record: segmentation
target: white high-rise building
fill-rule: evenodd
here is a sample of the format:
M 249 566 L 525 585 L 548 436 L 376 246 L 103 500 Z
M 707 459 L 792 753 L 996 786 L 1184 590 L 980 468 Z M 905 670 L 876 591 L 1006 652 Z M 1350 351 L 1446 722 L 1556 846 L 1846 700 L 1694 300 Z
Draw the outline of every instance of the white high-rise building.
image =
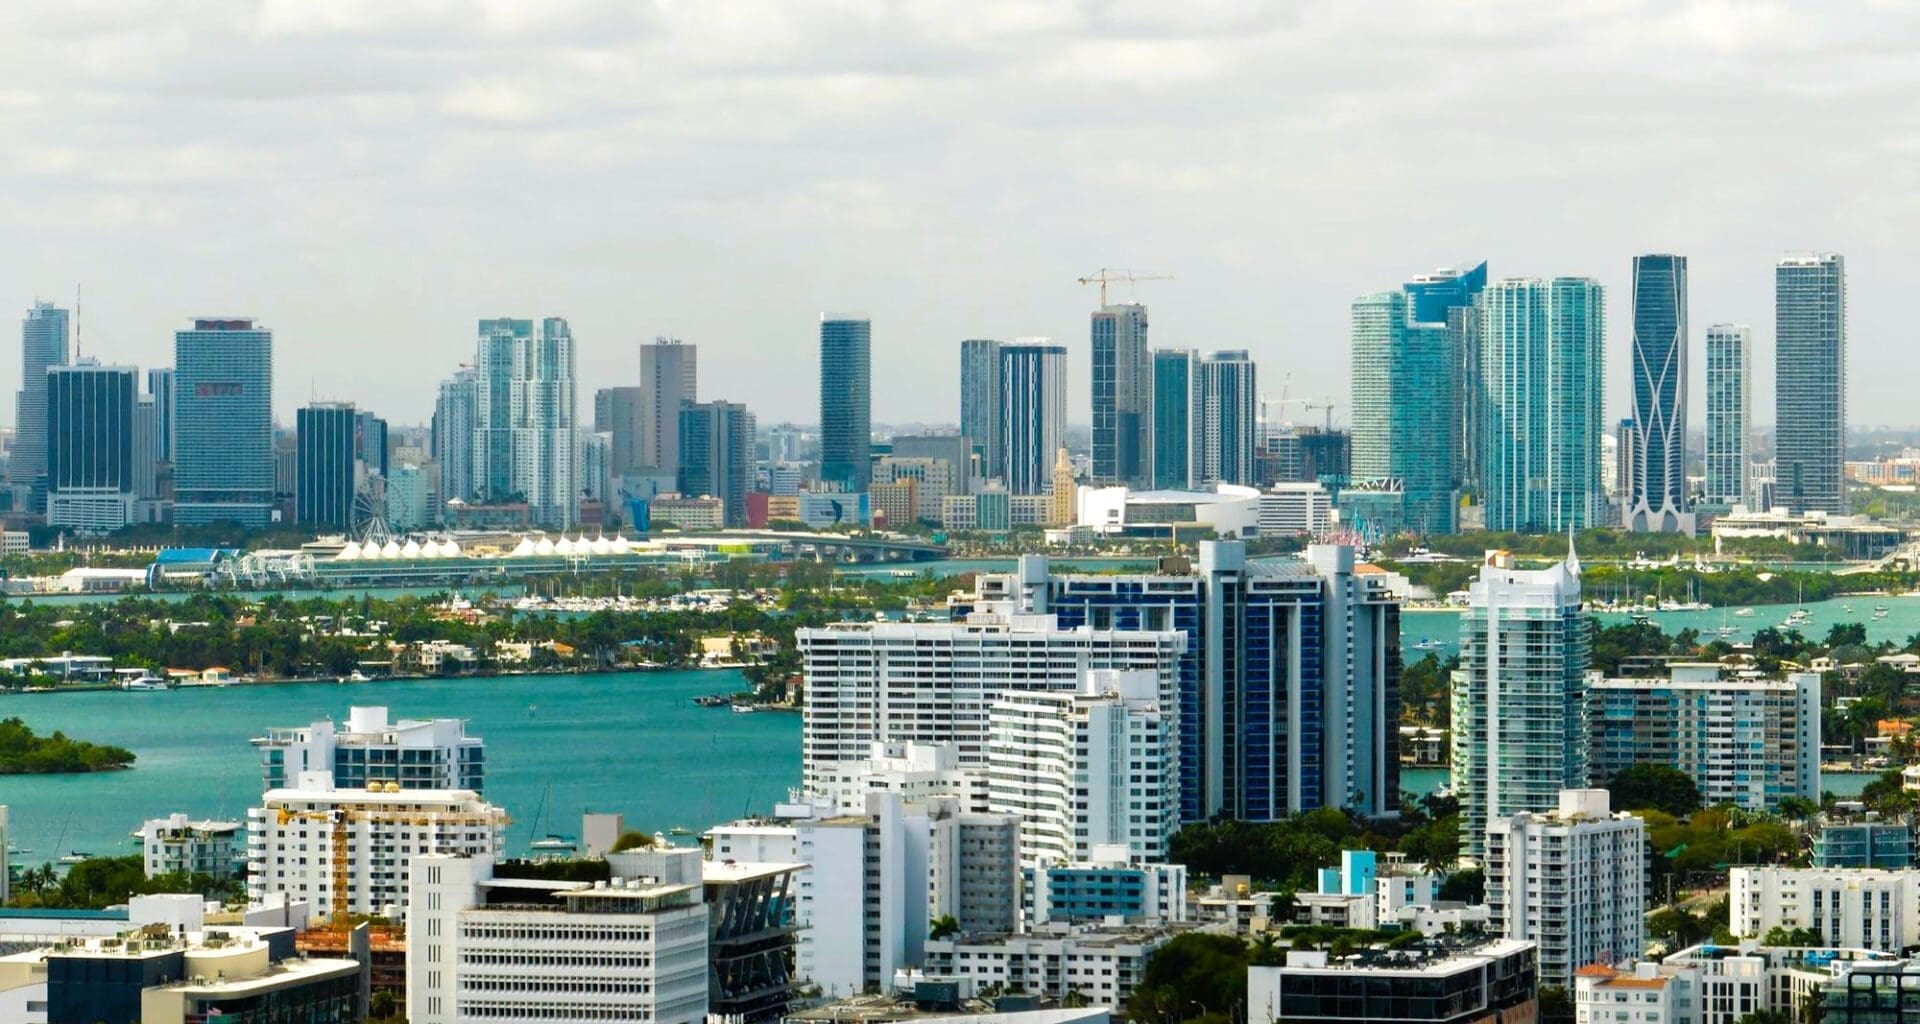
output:
M 475 485 L 489 501 L 504 501 L 516 495 L 527 504 L 530 517 L 538 525 L 564 529 L 575 522 L 579 492 L 580 462 L 576 417 L 575 346 L 567 321 L 556 316 L 541 320 L 536 334 L 533 321 L 506 318 L 480 321 L 475 377 Z
M 824 763 L 816 775 L 814 792 L 825 799 L 841 814 L 864 814 L 866 794 L 877 791 L 897 792 L 908 802 L 921 802 L 936 796 L 955 797 L 963 809 L 984 813 L 988 811 L 989 798 L 986 774 L 983 769 L 961 769 L 957 751 L 951 744 L 928 744 L 909 742 L 874 742 L 867 758 L 858 761 Z
M 1751 484 L 1750 454 L 1752 377 L 1752 329 L 1746 325 L 1714 324 L 1706 331 L 1706 374 L 1705 501 L 1728 506 L 1747 503 Z
M 1614 963 L 1635 958 L 1645 950 L 1647 836 L 1644 821 L 1630 814 L 1611 814 L 1606 790 L 1570 789 L 1559 794 L 1557 810 L 1547 813 L 1525 812 L 1494 820 L 1487 826 L 1484 865 L 1490 922 L 1508 938 L 1538 942 L 1541 984 L 1570 986 L 1575 970 L 1593 963 Z
M 796 876 L 795 923 L 800 927 L 795 973 L 829 996 L 848 996 L 889 983 L 898 969 L 923 966 L 926 940 L 933 920 L 952 915 L 965 932 L 1008 932 L 1016 927 L 1018 911 L 1018 820 L 1009 816 L 967 813 L 952 796 L 936 796 L 910 803 L 897 791 L 875 790 L 867 794 L 858 813 L 845 813 L 829 802 L 780 804 L 771 820 L 741 821 L 708 831 L 713 859 L 805 863 Z
M 402 859 L 400 870 L 411 872 L 407 937 L 407 1017 L 418 1024 L 459 1024 L 471 1021 L 631 1021 L 655 1024 L 697 1024 L 705 1019 L 709 1000 L 709 917 L 701 880 L 623 879 L 593 883 L 494 878 L 492 856 L 430 853 Z
M 251 742 L 262 751 L 263 790 L 286 788 L 305 773 L 328 772 L 339 789 L 366 788 L 370 782 L 397 782 L 402 789 L 462 789 L 484 792 L 484 744 L 480 738 L 467 735 L 461 718 L 391 720 L 386 706 L 352 706 L 344 724 L 324 719 L 305 727 L 273 728 Z
M 1920 943 L 1920 869 L 1767 867 L 1733 867 L 1729 873 L 1729 929 L 1737 936 L 1757 940 L 1776 927 L 1788 929 L 1811 929 L 1819 934 L 1824 945 L 1898 952 Z
M 823 764 L 866 758 L 874 741 L 952 744 L 957 750 L 959 768 L 977 770 L 987 765 L 988 708 L 1009 693 L 1027 691 L 1077 692 L 1087 669 L 1149 670 L 1157 675 L 1162 706 L 1172 706 L 1176 696 L 1177 663 L 1189 640 L 1182 632 L 1061 629 L 1052 615 L 1010 614 L 991 608 L 954 623 L 850 623 L 797 631 L 796 638 L 805 673 L 803 720 L 803 773 L 808 788 L 817 785 Z
M 1555 807 L 1561 790 L 1586 786 L 1588 743 L 1585 686 L 1591 651 L 1591 624 L 1581 607 L 1579 564 L 1570 546 L 1567 562 L 1541 570 L 1516 570 L 1507 552 L 1490 553 L 1478 579 L 1470 584 L 1468 610 L 1461 621 L 1461 667 L 1454 677 L 1452 696 L 1452 779 L 1462 807 L 1462 827 L 1470 853 L 1479 854 L 1490 821 L 1520 812 L 1549 811 Z
M 1152 671 L 1089 670 L 1078 692 L 1012 691 L 991 706 L 987 775 L 991 811 L 1021 818 L 1021 862 L 1088 862 L 1098 846 L 1123 846 L 1136 861 L 1165 861 L 1170 839 L 1179 826 L 1178 801 L 1177 723 L 1170 707 L 1161 701 L 1159 677 Z
M 469 790 L 402 790 L 390 782 L 362 789 L 335 789 L 327 772 L 307 772 L 298 777 L 295 788 L 268 790 L 260 806 L 248 809 L 248 898 L 255 904 L 275 893 L 306 900 L 317 915 L 385 913 L 407 905 L 407 858 L 421 852 L 492 856 L 501 849 L 508 815 Z

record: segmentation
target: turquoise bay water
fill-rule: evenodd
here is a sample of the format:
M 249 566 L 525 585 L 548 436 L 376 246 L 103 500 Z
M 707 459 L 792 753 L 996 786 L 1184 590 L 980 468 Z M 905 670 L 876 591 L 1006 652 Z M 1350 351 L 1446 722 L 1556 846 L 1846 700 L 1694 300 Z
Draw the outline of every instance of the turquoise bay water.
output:
M 791 713 L 741 714 L 692 706 L 694 695 L 740 689 L 738 674 L 727 672 L 664 672 L 576 676 L 539 676 L 349 684 L 316 683 L 143 693 L 104 692 L 0 696 L 0 716 L 20 716 L 42 734 L 58 728 L 78 737 L 127 746 L 139 755 L 138 767 L 127 772 L 79 776 L 0 776 L 0 803 L 11 807 L 14 843 L 34 851 L 21 859 L 35 863 L 74 849 L 100 854 L 133 850 L 126 834 L 145 818 L 183 810 L 195 816 L 241 817 L 260 794 L 258 754 L 246 741 L 268 727 L 302 725 L 321 717 L 343 718 L 350 704 L 388 704 L 396 717 L 463 717 L 488 746 L 488 796 L 514 815 L 508 848 L 523 852 L 537 832 L 576 833 L 582 810 L 624 812 L 630 825 L 652 831 L 682 826 L 697 829 L 771 806 L 799 781 L 799 717 Z M 1818 637 L 1836 622 L 1862 621 L 1871 641 L 1904 639 L 1920 631 L 1920 598 L 1857 597 L 1807 604 L 1813 620 L 1801 632 Z M 1664 629 L 1739 627 L 1738 641 L 1785 617 L 1787 606 L 1759 606 L 1751 618 L 1733 617 L 1733 609 L 1652 615 Z M 1438 655 L 1456 650 L 1459 616 L 1445 611 L 1403 614 L 1403 639 L 1409 659 L 1423 656 L 1421 641 L 1439 641 Z M 1444 770 L 1407 770 L 1402 782 L 1409 791 L 1428 792 L 1445 782 Z M 1828 775 L 1823 788 L 1844 795 L 1856 794 L 1870 775 Z M 1875 603 L 1890 607 L 1886 620 L 1870 619 Z
M 269 727 L 303 725 L 323 716 L 343 720 L 351 704 L 387 704 L 395 717 L 461 717 L 487 744 L 487 796 L 513 816 L 508 849 L 521 853 L 537 833 L 577 834 L 583 810 L 624 813 L 629 826 L 653 831 L 685 826 L 697 829 L 769 807 L 800 779 L 800 715 L 775 712 L 742 713 L 693 706 L 693 696 L 745 688 L 732 670 L 329 684 L 242 686 L 145 693 L 102 692 L 0 696 L 0 716 L 20 716 L 42 734 L 58 729 L 86 739 L 129 746 L 139 757 L 132 771 L 73 776 L 0 776 L 0 803 L 10 807 L 14 845 L 33 850 L 19 860 L 36 863 L 76 849 L 98 855 L 135 851 L 126 836 L 145 819 L 176 811 L 240 819 L 261 792 L 259 754 L 247 741 Z

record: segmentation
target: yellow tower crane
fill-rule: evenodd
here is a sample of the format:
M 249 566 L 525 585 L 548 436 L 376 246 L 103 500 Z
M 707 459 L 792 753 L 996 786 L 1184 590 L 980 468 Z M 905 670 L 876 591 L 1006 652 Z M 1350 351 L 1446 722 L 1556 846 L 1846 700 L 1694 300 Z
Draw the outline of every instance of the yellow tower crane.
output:
M 1102 268 L 1077 280 L 1080 285 L 1099 284 L 1099 302 L 1102 307 L 1108 306 L 1108 284 L 1113 283 L 1124 282 L 1130 285 L 1140 281 L 1157 280 L 1173 280 L 1173 274 L 1163 274 L 1140 273 L 1129 269 L 1109 268 Z

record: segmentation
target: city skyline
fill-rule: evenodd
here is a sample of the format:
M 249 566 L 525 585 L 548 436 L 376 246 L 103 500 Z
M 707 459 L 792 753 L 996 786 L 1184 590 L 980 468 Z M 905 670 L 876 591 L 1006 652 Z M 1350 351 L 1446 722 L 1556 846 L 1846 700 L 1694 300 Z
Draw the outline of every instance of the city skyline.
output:
M 769 422 L 810 420 L 812 402 L 789 385 L 814 373 L 809 323 L 820 308 L 863 307 L 875 321 L 874 418 L 898 422 L 952 402 L 921 372 L 961 337 L 1048 336 L 1070 346 L 1072 420 L 1089 407 L 1083 325 L 1096 297 L 1073 281 L 1100 265 L 1154 269 L 1178 278 L 1113 290 L 1154 308 L 1156 344 L 1204 350 L 1244 348 L 1271 372 L 1292 370 L 1295 394 L 1344 395 L 1346 302 L 1418 268 L 1485 254 L 1501 273 L 1594 276 L 1613 294 L 1609 414 L 1625 409 L 1627 257 L 1651 250 L 1689 254 L 1692 321 L 1754 324 L 1760 426 L 1772 418 L 1769 262 L 1785 249 L 1819 248 L 1849 255 L 1857 361 L 1897 359 L 1905 314 L 1895 282 L 1913 226 L 1898 127 L 1911 115 L 1885 79 L 1920 34 L 1920 19 L 1862 6 L 1741 12 L 1708 6 L 1546 13 L 1524 5 L 1391 11 L 1364 4 L 1317 11 L 1061 9 L 1048 13 L 989 6 L 964 30 L 918 10 L 827 11 L 808 19 L 778 7 L 736 20 L 698 11 L 607 12 L 501 4 L 471 18 L 447 9 L 308 12 L 279 5 L 158 15 L 158 8 L 21 17 L 7 41 L 22 102 L 8 114 L 17 136 L 43 140 L 8 176 L 14 234 L 34 242 L 0 259 L 17 307 L 86 285 L 82 352 L 115 364 L 163 364 L 171 327 L 208 310 L 258 314 L 282 339 L 273 407 L 283 422 L 310 397 L 351 400 L 407 424 L 425 421 L 437 381 L 466 348 L 469 322 L 502 309 L 553 309 L 582 337 L 582 381 L 630 378 L 633 345 L 664 332 L 704 346 L 713 365 L 755 365 L 734 398 Z M 1897 381 L 1869 379 L 1849 397 L 1854 422 L 1904 421 Z M 1442 149 L 1465 132 L 1480 140 L 1474 157 L 1437 169 L 1395 156 Z M 1716 145 L 1770 170 L 1729 189 L 1701 125 Z M 96 59 L 101 50 L 136 38 L 140 60 Z M 1116 162 L 1121 129 L 1155 142 Z M 493 241 L 505 232 L 544 240 L 520 253 Z M 1329 58 L 1359 49 L 1362 74 Z M 485 161 L 503 148 L 536 157 Z M 1496 108 L 1506 127 L 1478 131 Z

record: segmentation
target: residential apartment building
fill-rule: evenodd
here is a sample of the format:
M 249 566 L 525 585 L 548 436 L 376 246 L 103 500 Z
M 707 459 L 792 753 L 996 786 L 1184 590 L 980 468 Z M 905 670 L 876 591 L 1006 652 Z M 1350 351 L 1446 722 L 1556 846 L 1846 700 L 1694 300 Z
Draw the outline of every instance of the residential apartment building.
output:
M 1356 298 L 1351 307 L 1352 373 L 1352 480 L 1357 483 L 1397 482 L 1404 496 L 1404 526 L 1419 534 L 1444 534 L 1454 532 L 1460 474 L 1456 462 L 1460 447 L 1456 427 L 1458 413 L 1456 340 L 1444 324 L 1413 323 L 1409 295 L 1396 289 Z
M 231 521 L 250 528 L 266 527 L 276 517 L 274 443 L 271 401 L 273 335 L 250 319 L 198 319 L 191 329 L 175 332 L 173 446 L 174 450 L 175 525 L 204 525 Z
M 1480 473 L 1487 530 L 1556 533 L 1606 522 L 1600 464 L 1604 418 L 1604 293 L 1593 279 L 1564 277 L 1550 280 L 1531 278 L 1500 280 L 1488 284 L 1478 298 L 1481 382 Z
M 460 789 L 483 793 L 485 781 L 484 741 L 466 734 L 463 719 L 390 720 L 385 706 L 354 706 L 343 724 L 324 719 L 306 727 L 270 729 L 251 743 L 262 751 L 263 789 L 285 789 L 307 772 L 328 772 L 341 789 L 366 788 L 370 782 L 395 782 L 403 789 Z
M 1055 922 L 1079 924 L 1118 919 L 1130 925 L 1159 925 L 1180 923 L 1189 920 L 1186 891 L 1189 875 L 1185 865 L 1139 862 L 1131 858 L 1124 846 L 1096 846 L 1089 860 L 1072 862 L 1034 863 L 1022 867 L 1022 916 L 1025 929 L 1034 930 Z
M 1813 929 L 1829 945 L 1897 952 L 1920 943 L 1920 871 L 1842 868 L 1733 867 L 1729 874 L 1729 928 L 1738 936 L 1758 939 L 1775 927 Z
M 1590 728 L 1589 779 L 1602 788 L 1619 772 L 1636 764 L 1661 764 L 1685 773 L 1696 782 L 1707 806 L 1731 803 L 1761 813 L 1775 809 L 1784 796 L 1820 800 L 1821 676 L 1817 673 L 1792 673 L 1782 680 L 1725 677 L 1719 664 L 1672 665 L 1669 678 L 1592 679 L 1588 684 L 1586 713 Z
M 1796 514 L 1815 510 L 1842 516 L 1848 511 L 1843 473 L 1847 417 L 1847 326 L 1846 277 L 1843 257 L 1836 253 L 1808 253 L 1783 256 L 1775 267 L 1775 502 Z
M 1439 937 L 1386 953 L 1365 953 L 1337 959 L 1318 949 L 1289 951 L 1284 966 L 1255 966 L 1248 968 L 1246 1020 L 1251 1024 L 1279 1024 L 1283 1022 L 1392 1021 L 1410 1024 L 1473 1024 L 1532 1021 L 1538 1016 L 1538 982 L 1534 943 L 1514 940 Z
M 216 880 L 225 880 L 236 876 L 246 860 L 245 826 L 237 821 L 192 820 L 183 812 L 163 818 L 146 820 L 139 831 L 143 852 L 143 864 L 147 878 L 172 874 L 205 875 Z
M 1175 934 L 1164 928 L 1117 928 L 1101 926 L 1032 933 L 993 935 L 964 934 L 926 942 L 925 979 L 957 982 L 963 991 L 978 992 L 991 986 L 1058 1000 L 1077 994 L 1091 1005 L 1122 1006 L 1143 977 L 1148 959 Z M 908 979 L 896 975 L 893 984 Z
M 1021 863 L 1087 861 L 1097 846 L 1120 846 L 1139 861 L 1163 861 L 1178 825 L 1178 739 L 1170 707 L 1162 701 L 1161 676 L 1153 671 L 1089 670 L 1078 692 L 1012 691 L 990 706 L 986 773 L 990 812 L 1018 817 L 1021 822 Z
M 1750 507 L 1751 481 L 1752 386 L 1753 378 L 1752 331 L 1750 326 L 1724 323 L 1709 326 L 1706 333 L 1706 412 L 1704 501 L 1720 506 L 1746 505 Z
M 1561 792 L 1556 810 L 1545 813 L 1524 812 L 1494 820 L 1488 825 L 1484 865 L 1490 922 L 1508 938 L 1537 942 L 1541 984 L 1571 986 L 1575 969 L 1595 962 L 1610 963 L 1632 958 L 1645 949 L 1647 835 L 1644 821 L 1627 813 L 1611 813 L 1606 790 L 1572 789 Z

